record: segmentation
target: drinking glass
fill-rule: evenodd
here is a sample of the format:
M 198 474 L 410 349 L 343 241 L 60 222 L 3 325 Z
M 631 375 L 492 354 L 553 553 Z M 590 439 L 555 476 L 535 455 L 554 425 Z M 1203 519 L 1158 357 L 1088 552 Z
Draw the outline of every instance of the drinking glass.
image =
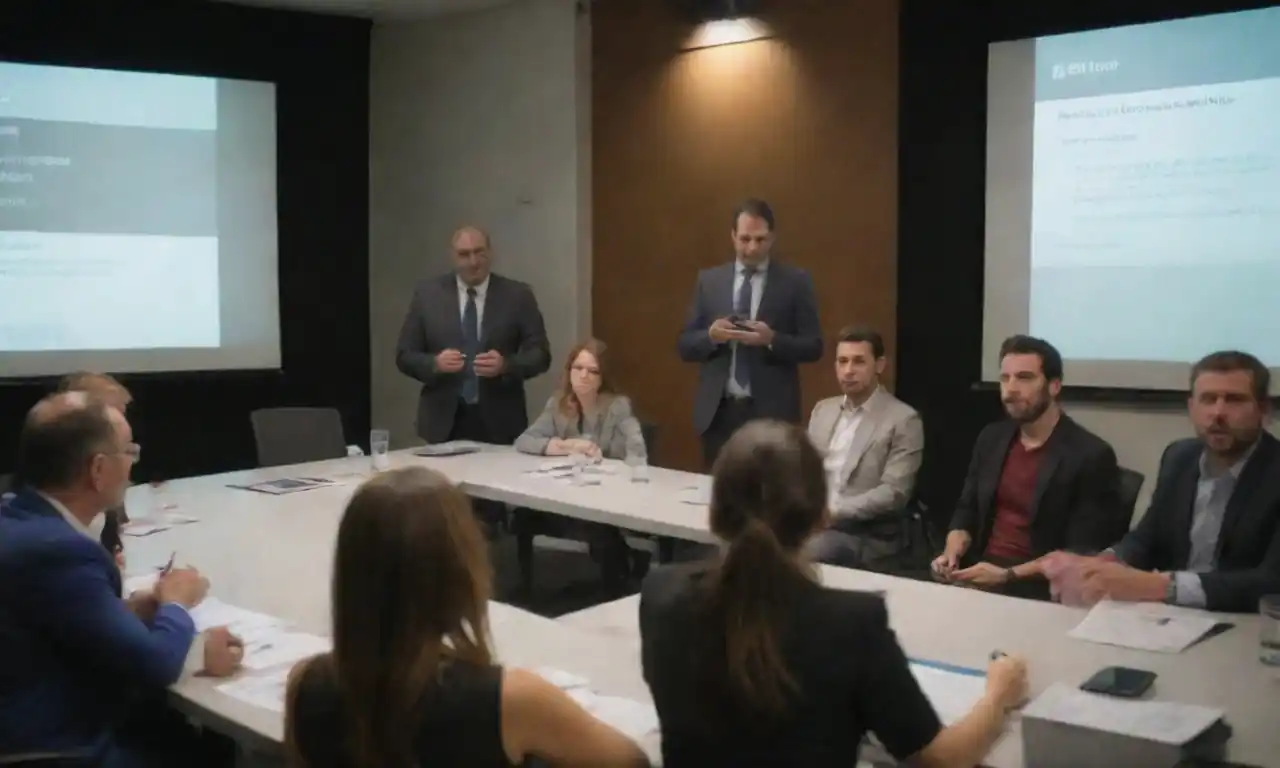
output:
M 631 481 L 635 483 L 649 483 L 649 468 L 646 459 L 629 453 L 624 460 L 629 473 Z
M 382 429 L 372 429 L 370 435 L 370 452 L 372 459 L 372 464 L 375 471 L 384 471 L 390 467 L 389 450 L 390 435 L 388 430 Z
M 1260 659 L 1263 664 L 1275 668 L 1280 672 L 1280 594 L 1261 597 L 1259 608 L 1260 618 Z

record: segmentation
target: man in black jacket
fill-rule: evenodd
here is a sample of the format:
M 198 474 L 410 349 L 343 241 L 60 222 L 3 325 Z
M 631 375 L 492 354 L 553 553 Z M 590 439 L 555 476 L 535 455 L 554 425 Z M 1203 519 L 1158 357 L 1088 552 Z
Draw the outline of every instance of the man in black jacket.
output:
M 1218 611 L 1255 612 L 1261 596 L 1280 593 L 1280 442 L 1264 429 L 1270 412 L 1268 368 L 1251 354 L 1226 350 L 1208 355 L 1192 367 L 1189 413 L 1198 437 L 1176 441 L 1165 448 L 1149 509 L 1134 529 L 1102 557 L 1072 562 L 1055 579 L 1055 587 L 1082 592 L 1078 597 L 1089 603 L 1107 597 L 1117 600 L 1163 602 Z

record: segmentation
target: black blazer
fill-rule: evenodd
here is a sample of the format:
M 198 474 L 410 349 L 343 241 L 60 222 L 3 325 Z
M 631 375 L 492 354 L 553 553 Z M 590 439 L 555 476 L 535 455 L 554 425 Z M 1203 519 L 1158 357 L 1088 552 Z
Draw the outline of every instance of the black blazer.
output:
M 1200 574 L 1209 610 L 1221 611 L 1256 612 L 1260 596 L 1280 593 L 1280 441 L 1265 431 L 1252 456 L 1243 468 L 1225 511 L 1217 546 L 1217 570 Z M 1190 532 L 1199 475 L 1199 459 L 1204 447 L 1198 439 L 1192 438 L 1171 442 L 1162 455 L 1156 484 L 1148 510 L 1136 527 L 1116 546 L 1116 554 L 1129 565 L 1145 570 L 1174 571 L 1185 569 L 1190 553 Z
M 712 565 L 706 562 L 663 566 L 650 571 L 642 587 L 639 611 L 643 675 L 652 694 L 662 730 L 663 765 L 667 768 L 734 768 L 749 766 L 821 768 L 854 766 L 864 734 L 871 732 L 897 758 L 903 761 L 929 744 L 942 728 L 937 716 L 910 670 L 907 659 L 889 625 L 885 602 L 879 595 L 827 588 L 811 582 L 780 586 L 788 590 L 787 609 L 778 613 L 774 628 L 778 651 L 798 688 L 783 713 L 768 719 L 742 708 L 740 695 L 724 685 L 729 663 L 708 663 L 709 659 L 723 659 L 722 632 L 709 623 L 705 587 Z
M 1119 477 L 1115 452 L 1108 443 L 1078 424 L 1064 413 L 1043 448 L 1031 514 L 1030 533 L 1033 557 L 1039 557 L 1059 549 L 1091 554 L 1112 545 L 1117 516 L 1123 514 L 1117 496 Z M 1018 433 L 1018 425 L 1009 419 L 988 425 L 980 434 L 975 443 L 964 485 L 952 519 L 951 530 L 966 530 L 973 538 L 963 562 L 966 566 L 981 561 L 994 524 L 995 497 L 1008 452 Z
M 481 322 L 480 345 L 482 350 L 495 350 L 505 357 L 507 369 L 501 376 L 479 379 L 480 409 L 494 442 L 510 444 L 529 426 L 523 381 L 548 371 L 551 358 L 543 317 L 529 285 L 491 273 Z M 419 282 L 401 329 L 395 358 L 398 370 L 422 383 L 417 419 L 418 435 L 431 444 L 448 440 L 461 395 L 462 375 L 437 372 L 434 356 L 445 349 L 463 349 L 461 314 L 456 275 L 452 273 Z
M 756 415 L 797 423 L 801 422 L 801 403 L 798 364 L 819 361 L 823 351 L 816 296 L 808 271 L 771 259 L 765 275 L 765 283 L 756 316 L 775 332 L 772 348 L 740 346 L 737 360 L 750 366 L 750 380 Z M 724 394 L 731 368 L 731 344 L 715 344 L 708 335 L 709 326 L 716 320 L 733 314 L 736 261 L 699 271 L 694 296 L 677 348 L 682 361 L 701 363 L 694 405 L 694 425 L 700 435 L 708 428 Z

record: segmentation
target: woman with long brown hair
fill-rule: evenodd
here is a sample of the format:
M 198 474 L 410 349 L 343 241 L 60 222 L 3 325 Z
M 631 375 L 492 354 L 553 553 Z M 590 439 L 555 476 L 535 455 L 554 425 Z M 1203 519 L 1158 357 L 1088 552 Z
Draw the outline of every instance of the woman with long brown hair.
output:
M 864 735 L 870 730 L 896 758 L 918 766 L 973 766 L 983 758 L 1001 731 L 1008 709 L 1020 702 L 1026 691 L 1025 665 L 1008 656 L 990 663 L 986 695 L 965 718 L 945 729 L 918 685 L 889 625 L 883 598 L 873 594 L 827 589 L 817 584 L 814 566 L 804 561 L 803 546 L 827 522 L 827 490 L 823 459 L 800 427 L 773 421 L 756 421 L 743 426 L 724 446 L 713 468 L 710 528 L 726 544 L 715 562 L 665 567 L 651 573 L 643 588 L 640 611 L 644 673 L 657 707 L 663 736 L 663 764 L 667 768 L 761 765 L 815 768 L 853 765 Z
M 521 764 L 528 757 L 538 757 L 553 765 L 632 766 L 649 764 L 638 746 L 620 733 L 592 717 L 562 691 L 533 673 L 497 666 L 489 646 L 487 608 L 492 583 L 486 541 L 473 516 L 468 498 L 441 474 L 417 466 L 383 473 L 361 485 L 347 506 L 337 536 L 332 585 L 333 652 L 300 663 L 291 671 L 286 698 L 285 731 L 287 748 L 296 764 L 310 768 L 495 768 Z

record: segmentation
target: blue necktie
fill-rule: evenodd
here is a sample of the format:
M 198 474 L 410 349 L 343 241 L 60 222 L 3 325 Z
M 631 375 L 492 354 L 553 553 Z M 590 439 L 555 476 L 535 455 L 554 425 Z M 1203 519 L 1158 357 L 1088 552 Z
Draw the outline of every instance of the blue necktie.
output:
M 463 372 L 462 397 L 467 404 L 476 404 L 479 398 L 478 378 L 474 368 L 474 360 L 479 351 L 479 327 L 475 288 L 467 288 L 467 300 L 462 318 L 463 352 L 467 358 Z
M 735 298 L 734 307 L 734 312 L 739 320 L 748 320 L 752 318 L 752 312 L 753 288 L 752 279 L 757 270 L 753 267 L 744 266 L 742 272 L 743 280 Z M 750 382 L 748 362 L 742 358 L 743 348 L 739 345 L 735 350 L 734 369 L 733 376 L 736 383 L 745 390 L 749 388 Z

